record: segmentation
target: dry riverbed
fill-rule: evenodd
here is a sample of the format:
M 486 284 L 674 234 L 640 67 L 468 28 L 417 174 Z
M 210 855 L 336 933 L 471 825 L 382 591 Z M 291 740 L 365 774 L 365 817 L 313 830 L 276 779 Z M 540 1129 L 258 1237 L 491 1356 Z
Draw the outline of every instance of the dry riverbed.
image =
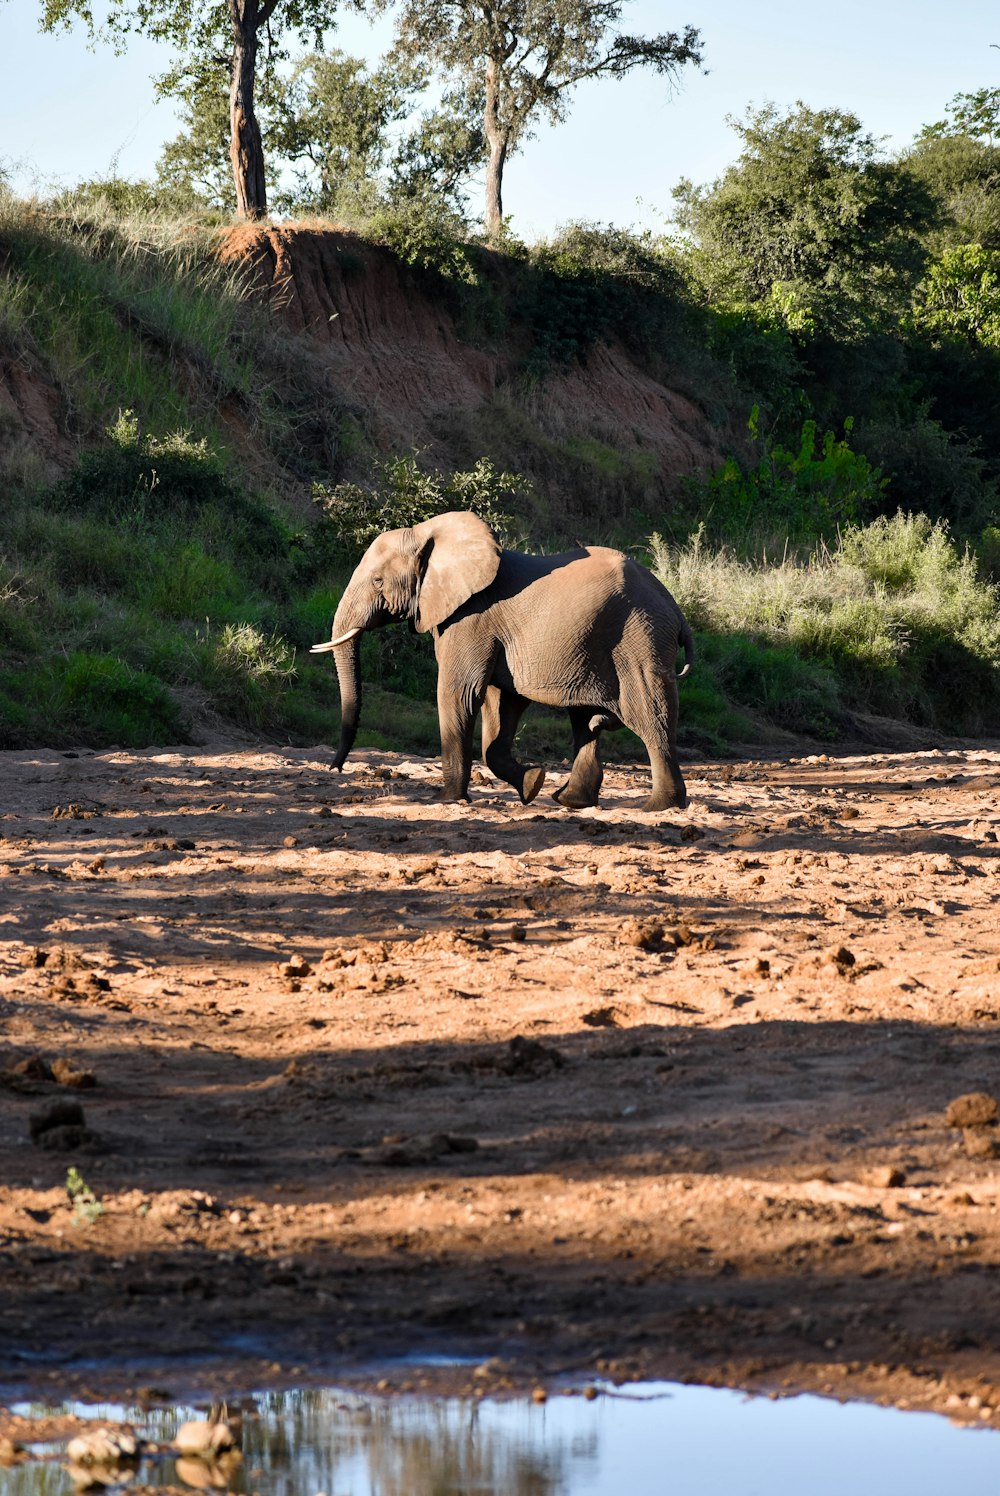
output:
M 644 772 L 609 770 L 601 809 L 569 815 L 543 796 L 526 808 L 482 774 L 466 807 L 437 804 L 434 765 L 370 751 L 344 776 L 330 775 L 326 750 L 214 749 L 0 754 L 0 1382 L 40 1393 L 344 1380 L 493 1389 L 567 1377 L 686 1377 L 766 1388 L 806 1387 L 926 1406 L 1000 1427 L 1000 1168 L 987 1101 L 949 1126 L 947 1104 L 965 1092 L 1000 1092 L 1000 747 L 688 766 L 689 810 L 643 815 Z M 475 1359 L 435 1373 L 387 1358 L 446 1350 Z

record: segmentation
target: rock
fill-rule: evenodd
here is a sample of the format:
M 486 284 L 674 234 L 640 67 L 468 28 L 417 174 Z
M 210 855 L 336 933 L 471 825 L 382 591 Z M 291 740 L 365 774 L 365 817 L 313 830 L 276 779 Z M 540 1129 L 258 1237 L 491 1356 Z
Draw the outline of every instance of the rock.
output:
M 966 1155 L 971 1158 L 993 1158 L 1000 1155 L 1000 1145 L 998 1141 L 995 1127 L 985 1126 L 972 1126 L 963 1128 L 962 1133 Z
M 298 845 L 298 838 L 293 835 L 289 835 L 285 837 L 284 836 L 282 844 L 284 848 L 292 849 Z
M 32 1140 L 37 1142 L 45 1133 L 61 1127 L 85 1127 L 85 1122 L 83 1108 L 78 1101 L 59 1100 L 39 1111 L 32 1113 L 29 1117 L 29 1129 Z
M 477 1138 L 467 1136 L 436 1133 L 405 1138 L 374 1148 L 362 1150 L 361 1156 L 366 1162 L 391 1167 L 406 1167 L 429 1162 L 453 1154 L 477 1151 L 479 1146 Z
M 105 1145 L 100 1136 L 85 1126 L 67 1125 L 52 1128 L 43 1133 L 36 1141 L 44 1149 L 50 1151 L 71 1151 L 82 1149 L 92 1153 L 105 1151 Z
M 89 1089 L 95 1087 L 97 1083 L 96 1078 L 93 1072 L 77 1068 L 71 1061 L 63 1057 L 58 1057 L 52 1062 L 51 1071 L 52 1077 L 58 1084 L 78 1089 Z
M 823 962 L 834 965 L 843 970 L 855 965 L 856 959 L 853 953 L 846 946 L 835 946 L 827 949 L 822 955 Z
M 66 1450 L 67 1459 L 74 1465 L 81 1466 L 135 1464 L 139 1459 L 144 1442 L 137 1437 L 132 1429 L 126 1426 L 119 1428 L 99 1428 L 88 1430 L 69 1441 Z
M 309 976 L 313 972 L 310 964 L 302 957 L 294 954 L 288 961 L 278 964 L 277 969 L 279 975 L 290 980 L 298 980 Z
M 21 964 L 28 968 L 37 969 L 45 966 L 49 956 L 49 951 L 37 946 L 28 949 L 21 957 Z
M 681 840 L 688 843 L 703 839 L 706 833 L 702 828 L 695 824 L 689 823 L 682 828 L 681 833 Z
M 180 1454 L 209 1459 L 225 1451 L 235 1448 L 237 1442 L 232 1427 L 226 1422 L 212 1422 L 195 1420 L 184 1423 L 178 1429 L 172 1445 Z
M 15 1063 L 10 1069 L 9 1074 L 29 1080 L 53 1080 L 53 1069 L 45 1059 L 39 1054 L 33 1054 Z
M 532 1401 L 537 1404 L 543 1404 L 547 1402 L 548 1396 L 546 1389 L 541 1386 L 535 1386 L 532 1390 Z
M 861 1182 L 873 1188 L 898 1188 L 904 1185 L 906 1181 L 905 1172 L 897 1166 L 889 1165 L 878 1165 L 862 1171 Z
M 642 921 L 632 918 L 623 923 L 618 938 L 618 944 L 633 947 L 643 950 L 655 950 L 661 945 L 664 937 L 664 928 L 661 923 L 654 921 Z
M 945 1115 L 946 1125 L 952 1128 L 962 1129 L 996 1125 L 998 1117 L 998 1104 L 996 1098 L 986 1092 L 971 1092 L 960 1095 L 949 1102 Z

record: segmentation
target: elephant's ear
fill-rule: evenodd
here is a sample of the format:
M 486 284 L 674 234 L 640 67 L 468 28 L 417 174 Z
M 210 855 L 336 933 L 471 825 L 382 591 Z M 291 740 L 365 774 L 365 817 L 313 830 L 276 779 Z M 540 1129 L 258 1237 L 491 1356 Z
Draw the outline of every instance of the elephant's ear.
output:
M 495 536 L 486 524 L 472 512 L 448 512 L 416 525 L 412 530 L 421 547 L 424 569 L 420 586 L 416 629 L 425 632 L 441 624 L 474 595 L 489 586 L 495 577 L 499 566 L 501 551 Z

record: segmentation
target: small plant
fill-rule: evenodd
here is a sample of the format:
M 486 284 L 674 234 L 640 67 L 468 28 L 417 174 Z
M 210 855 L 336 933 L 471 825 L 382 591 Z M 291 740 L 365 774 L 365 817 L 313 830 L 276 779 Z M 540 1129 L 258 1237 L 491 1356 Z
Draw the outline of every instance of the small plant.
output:
M 249 726 L 258 728 L 273 724 L 277 719 L 282 696 L 295 675 L 294 652 L 284 640 L 276 636 L 268 637 L 252 623 L 226 624 L 215 641 L 210 641 L 205 683 L 209 686 L 220 705 L 237 720 Z
M 70 1167 L 67 1172 L 65 1187 L 68 1197 L 74 1208 L 71 1217 L 71 1224 L 78 1226 L 94 1224 L 104 1212 L 104 1207 L 96 1194 L 75 1167 Z

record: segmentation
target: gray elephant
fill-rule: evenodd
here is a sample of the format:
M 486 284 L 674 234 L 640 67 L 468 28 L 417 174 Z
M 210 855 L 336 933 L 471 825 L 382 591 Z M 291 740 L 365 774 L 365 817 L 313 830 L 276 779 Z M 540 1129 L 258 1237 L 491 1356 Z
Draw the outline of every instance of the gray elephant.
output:
M 360 634 L 400 619 L 433 634 L 438 668 L 438 702 L 444 782 L 443 800 L 467 799 L 476 713 L 482 711 L 483 756 L 492 773 L 513 785 L 525 804 L 537 796 L 546 775 L 543 768 L 523 766 L 514 756 L 514 737 L 528 702 L 569 709 L 575 753 L 569 778 L 553 797 L 568 809 L 596 805 L 603 775 L 598 746 L 601 730 L 627 726 L 645 743 L 652 767 L 652 787 L 645 811 L 686 806 L 687 793 L 676 755 L 678 704 L 676 657 L 679 644 L 685 650 L 685 675 L 693 658 L 692 633 L 673 597 L 648 570 L 616 550 L 587 546 L 556 555 L 538 556 L 503 550 L 486 524 L 472 513 L 454 512 L 378 536 L 359 562 L 337 608 L 331 641 L 315 646 L 312 652 L 335 651 L 342 705 L 341 739 L 333 765 L 340 770 L 356 738 L 361 703 Z

